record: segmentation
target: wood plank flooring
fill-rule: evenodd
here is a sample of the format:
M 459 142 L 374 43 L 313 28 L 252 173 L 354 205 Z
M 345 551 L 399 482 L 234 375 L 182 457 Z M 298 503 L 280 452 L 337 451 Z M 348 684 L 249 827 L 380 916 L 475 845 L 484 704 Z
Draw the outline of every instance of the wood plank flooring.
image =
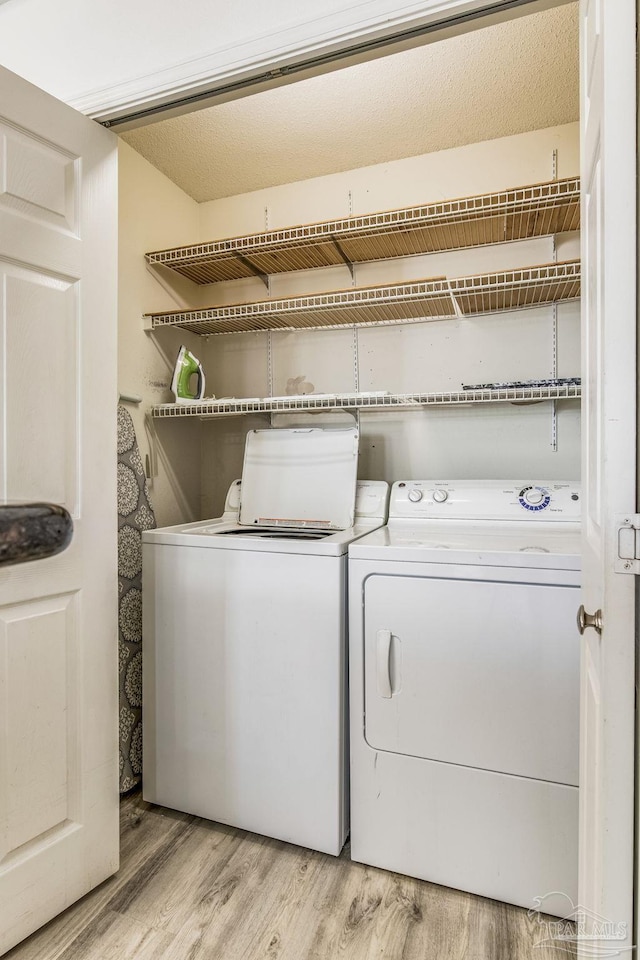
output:
M 558 951 L 538 944 L 545 930 L 529 918 L 525 910 L 351 862 L 347 851 L 335 858 L 145 803 L 138 793 L 123 800 L 121 808 L 121 869 L 117 874 L 5 956 L 7 960 L 437 960 L 558 960 Z

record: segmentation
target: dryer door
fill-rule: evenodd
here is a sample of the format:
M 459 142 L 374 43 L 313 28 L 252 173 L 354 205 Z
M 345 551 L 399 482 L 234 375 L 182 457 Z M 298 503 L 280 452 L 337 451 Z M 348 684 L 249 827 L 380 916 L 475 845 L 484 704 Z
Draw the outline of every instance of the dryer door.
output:
M 373 575 L 365 582 L 365 739 L 375 749 L 567 784 L 578 784 L 579 676 L 579 640 L 574 622 L 578 587 L 456 579 Z

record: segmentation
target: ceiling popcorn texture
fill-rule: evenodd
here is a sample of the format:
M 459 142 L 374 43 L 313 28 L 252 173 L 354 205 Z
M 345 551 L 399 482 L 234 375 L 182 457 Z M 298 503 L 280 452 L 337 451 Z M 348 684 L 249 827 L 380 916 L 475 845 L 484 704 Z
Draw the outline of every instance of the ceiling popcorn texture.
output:
M 574 3 L 260 93 L 123 133 L 123 139 L 194 199 L 201 202 L 281 184 L 572 122 L 579 119 L 578 4 Z

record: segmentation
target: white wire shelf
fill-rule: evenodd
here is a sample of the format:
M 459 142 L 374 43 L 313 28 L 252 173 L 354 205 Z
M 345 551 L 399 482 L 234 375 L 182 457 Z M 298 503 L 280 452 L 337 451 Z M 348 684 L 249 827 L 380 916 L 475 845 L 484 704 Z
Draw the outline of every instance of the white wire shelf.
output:
M 391 394 L 373 394 L 341 393 L 319 396 L 312 395 L 277 398 L 215 400 L 190 403 L 172 403 L 153 406 L 151 413 L 154 418 L 175 418 L 196 417 L 201 419 L 224 418 L 250 414 L 347 411 L 352 410 L 367 411 L 394 411 L 399 412 L 427 407 L 459 404 L 526 403 L 553 400 L 575 400 L 581 398 L 581 387 L 578 383 L 571 385 L 470 390 L 447 392 Z
M 366 215 L 311 224 L 148 253 L 145 257 L 150 264 L 161 264 L 200 284 L 285 272 L 437 252 L 505 242 L 578 230 L 580 223 L 580 179 L 575 177 L 511 189 L 500 192 Z
M 439 278 L 396 284 L 357 288 L 306 296 L 204 308 L 195 310 L 146 314 L 145 319 L 152 329 L 173 326 L 203 335 L 253 332 L 272 329 L 293 330 L 359 325 L 391 324 L 417 320 L 445 319 L 552 303 L 580 298 L 580 261 L 576 260 L 455 279 Z

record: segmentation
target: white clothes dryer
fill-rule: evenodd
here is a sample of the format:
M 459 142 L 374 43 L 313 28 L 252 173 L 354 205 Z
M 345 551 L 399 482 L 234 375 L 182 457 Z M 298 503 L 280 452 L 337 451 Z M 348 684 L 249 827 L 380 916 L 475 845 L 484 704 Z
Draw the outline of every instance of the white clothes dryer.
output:
M 351 545 L 349 555 L 351 742 L 351 847 L 352 859 L 525 907 L 535 907 L 537 897 L 544 897 L 544 911 L 562 913 L 577 896 L 578 832 L 579 642 L 576 624 L 580 574 L 580 486 L 575 482 L 406 481 L 393 484 L 388 525 Z
M 388 484 L 356 480 L 358 433 L 354 430 L 255 430 L 248 435 L 242 479 L 231 486 L 222 518 L 145 532 L 143 536 L 144 777 L 143 794 L 146 800 L 335 855 L 340 852 L 348 830 L 348 784 L 346 658 L 346 577 L 348 544 L 383 524 L 387 516 Z

